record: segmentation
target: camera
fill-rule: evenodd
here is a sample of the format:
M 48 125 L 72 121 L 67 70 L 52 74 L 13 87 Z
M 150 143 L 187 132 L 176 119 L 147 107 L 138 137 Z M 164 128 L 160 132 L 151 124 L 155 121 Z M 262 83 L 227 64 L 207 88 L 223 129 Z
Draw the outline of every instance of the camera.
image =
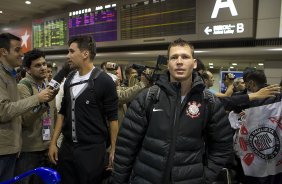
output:
M 133 64 L 132 67 L 134 69 L 137 71 L 138 77 L 137 77 L 140 81 L 141 74 L 144 74 L 147 79 L 152 83 L 156 82 L 159 78 L 160 74 L 162 74 L 163 70 L 161 66 L 163 66 L 167 64 L 167 58 L 165 56 L 159 55 L 157 59 L 156 66 L 154 67 L 142 65 L 137 64 Z
M 109 70 L 117 70 L 118 68 L 118 64 L 111 62 L 107 62 L 106 65 L 106 69 Z
M 228 77 L 229 80 L 233 80 L 237 77 L 232 73 L 229 73 L 225 74 L 225 81 Z

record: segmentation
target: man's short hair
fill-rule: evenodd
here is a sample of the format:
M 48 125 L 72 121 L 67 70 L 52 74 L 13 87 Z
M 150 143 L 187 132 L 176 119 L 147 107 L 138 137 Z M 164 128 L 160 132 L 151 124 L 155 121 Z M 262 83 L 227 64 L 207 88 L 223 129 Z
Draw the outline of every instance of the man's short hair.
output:
M 249 74 L 250 73 L 256 71 L 256 68 L 250 67 L 246 67 L 243 72 L 243 79 L 246 83 L 246 78 Z
M 45 58 L 45 53 L 42 51 L 38 49 L 34 49 L 30 51 L 29 51 L 26 53 L 25 53 L 23 61 L 23 66 L 27 68 L 31 68 L 30 67 L 32 63 L 32 61 L 36 60 L 37 59 L 42 57 Z
M 239 85 L 242 79 L 243 82 L 243 77 L 237 77 L 239 78 L 235 78 L 233 82 L 234 87 L 237 88 Z
M 132 70 L 134 70 L 132 65 L 128 65 L 125 70 L 125 75 L 130 75 Z
M 51 62 L 47 62 L 47 64 L 46 62 L 47 68 L 52 68 L 52 63 Z
M 171 42 L 168 48 L 168 57 L 169 59 L 169 55 L 171 47 L 179 46 L 183 47 L 186 46 L 190 47 L 192 54 L 193 59 L 194 57 L 194 47 L 191 43 L 180 38 L 177 38 L 179 39 L 172 41 L 174 42 Z
M 206 70 L 201 74 L 202 79 L 210 80 L 208 79 L 210 79 L 210 75 L 207 73 L 210 71 Z
M 1 34 L 0 35 L 0 48 L 5 48 L 9 53 L 10 49 L 10 41 L 13 40 L 21 41 L 22 40 L 18 37 L 12 34 L 8 33 L 3 33 Z
M 100 68 L 103 70 L 107 69 L 106 68 L 107 61 L 105 61 L 101 63 Z
M 245 82 L 246 83 L 252 80 L 253 81 L 254 81 L 259 88 L 260 89 L 266 86 L 267 84 L 267 79 L 265 74 L 263 70 L 256 70 L 248 72 L 248 75 L 246 75 L 246 79 L 244 80 Z
M 196 58 L 197 64 L 197 68 L 196 66 L 195 71 L 201 71 L 199 70 L 205 71 L 206 69 L 206 68 L 203 62 L 201 62 L 203 61 L 198 58 Z
M 69 46 L 73 43 L 77 43 L 78 47 L 81 51 L 84 50 L 88 50 L 90 53 L 90 60 L 93 61 L 96 55 L 96 43 L 94 39 L 90 36 L 75 36 L 77 37 L 73 37 L 69 40 L 68 44 Z

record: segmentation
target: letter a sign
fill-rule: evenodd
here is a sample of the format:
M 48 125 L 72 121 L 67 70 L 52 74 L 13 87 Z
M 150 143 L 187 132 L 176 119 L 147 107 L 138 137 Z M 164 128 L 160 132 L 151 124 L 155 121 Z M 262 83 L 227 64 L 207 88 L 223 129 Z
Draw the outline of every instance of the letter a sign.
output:
M 216 4 L 215 5 L 212 13 L 211 18 L 217 18 L 219 10 L 222 8 L 229 8 L 232 16 L 238 16 L 238 14 L 235 6 L 233 0 L 216 0 Z

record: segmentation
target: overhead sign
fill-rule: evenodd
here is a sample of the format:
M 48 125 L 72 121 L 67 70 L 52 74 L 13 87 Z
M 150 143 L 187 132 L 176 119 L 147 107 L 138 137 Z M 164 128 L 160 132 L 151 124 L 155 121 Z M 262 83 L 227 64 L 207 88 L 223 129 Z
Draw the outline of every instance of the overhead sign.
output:
M 245 38 L 250 38 L 254 36 L 254 0 L 210 0 L 208 4 L 206 0 L 198 0 L 197 3 L 198 30 L 198 40 L 205 39 L 222 39 Z

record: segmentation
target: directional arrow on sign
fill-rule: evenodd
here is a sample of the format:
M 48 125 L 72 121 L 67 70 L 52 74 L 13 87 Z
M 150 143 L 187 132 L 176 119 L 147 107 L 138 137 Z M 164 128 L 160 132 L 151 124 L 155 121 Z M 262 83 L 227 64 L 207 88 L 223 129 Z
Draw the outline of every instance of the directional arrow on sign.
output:
M 211 31 L 212 33 L 212 29 L 209 28 L 209 26 L 207 26 L 204 31 L 208 36 Z

